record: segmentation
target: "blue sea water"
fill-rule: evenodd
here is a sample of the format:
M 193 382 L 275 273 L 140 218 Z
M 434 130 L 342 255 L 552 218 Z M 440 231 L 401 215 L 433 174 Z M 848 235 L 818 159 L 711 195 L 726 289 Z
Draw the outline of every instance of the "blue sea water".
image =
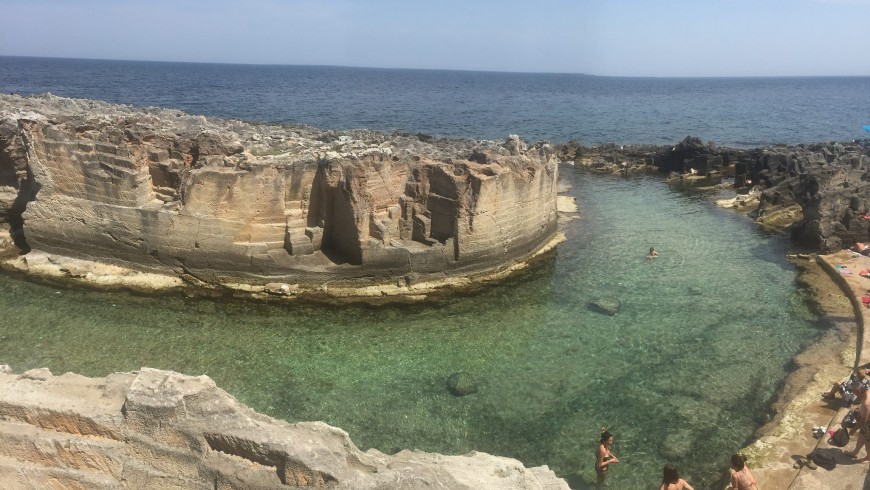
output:
M 576 74 L 543 74 L 267 65 L 242 65 L 0 57 L 0 92 L 28 94 L 50 92 L 61 96 L 96 99 L 142 106 L 176 107 L 190 113 L 268 122 L 308 124 L 326 129 L 368 128 L 391 132 L 396 130 L 440 136 L 499 140 L 515 133 L 530 141 L 547 140 L 563 143 L 574 138 L 584 144 L 674 144 L 690 134 L 718 144 L 743 147 L 782 143 L 845 141 L 868 136 L 863 126 L 870 123 L 870 77 L 722 78 L 635 78 L 601 77 Z
M 282 305 L 182 297 L 153 297 L 50 286 L 0 274 L 0 360 L 18 371 L 38 367 L 97 376 L 149 366 L 208 376 L 252 408 L 287 421 L 322 420 L 348 430 L 357 446 L 390 452 L 406 447 L 455 454 L 478 450 L 517 458 L 529 465 L 547 464 L 579 489 L 594 481 L 593 454 L 599 428 L 607 425 L 616 435 L 616 453 L 622 461 L 610 474 L 614 488 L 656 487 L 663 462 L 676 462 L 697 488 L 711 487 L 727 469 L 727 457 L 750 441 L 786 377 L 791 359 L 818 336 L 825 325 L 810 311 L 785 256 L 787 240 L 758 230 L 749 219 L 714 207 L 706 195 L 675 191 L 657 177 L 604 178 L 563 166 L 562 179 L 581 209 L 582 219 L 563 225 L 567 238 L 553 258 L 521 277 L 433 305 L 365 306 Z M 45 92 L 147 106 L 175 107 L 194 113 L 275 122 L 306 123 L 328 128 L 364 127 L 462 137 L 499 138 L 514 132 L 531 139 L 635 143 L 672 143 L 689 134 L 730 144 L 819 141 L 860 137 L 860 113 L 868 114 L 867 78 L 759 79 L 616 79 L 580 76 L 273 66 L 250 66 L 0 58 L 0 90 L 24 93 Z M 473 375 L 480 389 L 473 395 L 455 398 L 446 391 L 446 378 L 459 370 Z M 602 297 L 620 299 L 623 308 L 613 317 L 590 311 L 587 303 Z M 644 258 L 651 245 L 662 253 L 656 260 Z

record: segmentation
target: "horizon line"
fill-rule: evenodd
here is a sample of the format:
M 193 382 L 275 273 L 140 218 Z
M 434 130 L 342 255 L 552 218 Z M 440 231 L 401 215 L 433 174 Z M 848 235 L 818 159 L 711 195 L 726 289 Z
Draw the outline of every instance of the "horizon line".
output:
M 380 70 L 435 71 L 529 75 L 566 75 L 605 78 L 667 79 L 684 79 L 691 78 L 695 79 L 776 78 L 868 78 L 870 74 L 860 75 L 601 75 L 582 72 L 514 71 L 500 70 L 469 69 L 451 68 L 419 68 L 321 64 L 261 63 L 226 62 L 208 61 L 151 60 L 135 59 L 97 58 L 80 57 L 50 56 L 13 55 L 0 53 L 0 57 L 67 60 L 154 63 L 167 63 L 213 65 L 255 66 L 272 67 L 278 66 L 365 69 Z

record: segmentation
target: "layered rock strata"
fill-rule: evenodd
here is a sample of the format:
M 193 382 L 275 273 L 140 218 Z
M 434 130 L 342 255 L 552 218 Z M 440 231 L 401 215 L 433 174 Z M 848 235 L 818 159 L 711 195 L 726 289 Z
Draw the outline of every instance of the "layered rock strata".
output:
M 144 109 L 50 96 L 24 97 L 0 95 L 0 215 L 21 253 L 40 252 L 181 277 L 203 285 L 241 284 L 287 293 L 385 283 L 404 289 L 426 278 L 474 276 L 526 260 L 552 242 L 557 233 L 556 203 L 558 167 L 549 144 L 529 145 L 514 135 L 503 142 L 436 140 L 420 135 L 389 135 L 368 131 L 323 131 L 301 126 L 262 125 L 192 116 L 173 110 Z
M 568 485 L 545 466 L 528 469 L 516 460 L 475 452 L 460 456 L 447 456 L 417 451 L 404 451 L 389 456 L 376 450 L 360 451 L 344 431 L 319 422 L 289 424 L 254 412 L 220 389 L 206 376 L 193 377 L 146 368 L 134 373 L 116 373 L 103 378 L 88 378 L 70 373 L 55 377 L 46 369 L 32 370 L 19 375 L 10 373 L 8 367 L 0 366 L 0 478 L 5 489 L 59 488 L 264 489 L 293 488 L 376 489 L 398 488 L 493 489 L 567 489 Z

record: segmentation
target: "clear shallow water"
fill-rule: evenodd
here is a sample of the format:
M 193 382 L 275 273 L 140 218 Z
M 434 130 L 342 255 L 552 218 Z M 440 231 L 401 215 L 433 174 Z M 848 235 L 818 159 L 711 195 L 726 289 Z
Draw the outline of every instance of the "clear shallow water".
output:
M 283 306 L 174 297 L 158 298 L 50 287 L 0 275 L 0 360 L 18 370 L 47 366 L 57 373 L 72 371 L 96 376 L 148 366 L 210 376 L 252 408 L 286 420 L 323 420 L 348 430 L 358 446 L 391 452 L 401 447 L 460 454 L 472 449 L 516 457 L 528 465 L 547 464 L 579 486 L 593 479 L 593 449 L 602 424 L 616 432 L 616 452 L 623 462 L 611 474 L 616 488 L 647 488 L 659 481 L 662 463 L 675 461 L 698 489 L 717 479 L 727 467 L 727 456 L 745 444 L 762 421 L 794 355 L 817 336 L 819 326 L 796 288 L 781 238 L 760 234 L 748 220 L 711 206 L 705 197 L 675 193 L 655 178 L 624 179 L 576 175 L 564 169 L 584 218 L 565 227 L 569 238 L 552 260 L 517 280 L 435 305 L 371 307 Z M 530 140 L 670 144 L 690 134 L 722 144 L 742 146 L 864 138 L 861 126 L 870 122 L 870 78 L 636 79 L 561 75 L 38 59 L 0 57 L 0 92 L 51 93 L 137 105 L 175 107 L 191 113 L 273 122 L 305 123 L 326 128 L 362 127 L 449 136 L 498 139 L 515 132 Z M 455 371 L 466 371 L 478 379 L 479 393 L 459 399 L 447 393 L 445 380 Z M 624 306 L 613 318 L 588 311 L 588 301 L 605 296 L 619 297 Z M 652 245 L 663 255 L 650 263 L 643 257 Z
M 593 454 L 599 428 L 605 425 L 617 434 L 615 452 L 623 462 L 610 473 L 615 488 L 647 488 L 657 483 L 663 463 L 673 461 L 698 489 L 714 482 L 727 468 L 728 456 L 750 440 L 784 379 L 790 359 L 819 334 L 819 326 L 796 286 L 781 238 L 761 234 L 749 220 L 712 206 L 705 196 L 675 193 L 658 179 L 593 177 L 565 169 L 563 174 L 585 217 L 566 226 L 567 239 L 552 260 L 520 279 L 435 305 L 372 307 L 283 306 L 172 297 L 152 298 L 44 286 L 0 275 L 0 360 L 18 371 L 38 367 L 96 375 L 148 366 L 211 376 L 218 384 L 258 411 L 291 421 L 320 419 L 349 431 L 357 446 L 391 452 L 403 447 L 457 454 L 474 449 L 518 458 L 527 465 L 546 464 L 578 486 L 594 479 Z M 444 383 L 456 370 L 475 376 L 480 392 L 460 398 L 449 395 Z M 588 310 L 588 301 L 612 295 L 624 302 L 621 312 L 611 318 Z M 644 257 L 652 245 L 662 256 L 650 262 Z
M 635 78 L 599 77 L 571 74 L 538 74 L 297 66 L 237 65 L 0 57 L 0 93 L 52 93 L 63 96 L 96 99 L 142 106 L 176 107 L 190 113 L 268 122 L 303 123 L 327 129 L 365 128 L 392 131 L 420 132 L 436 136 L 500 139 L 516 133 L 531 141 L 542 140 L 565 142 L 573 138 L 584 144 L 673 144 L 690 135 L 728 146 L 760 146 L 765 144 L 846 141 L 869 136 L 862 126 L 870 124 L 870 77 L 720 78 Z

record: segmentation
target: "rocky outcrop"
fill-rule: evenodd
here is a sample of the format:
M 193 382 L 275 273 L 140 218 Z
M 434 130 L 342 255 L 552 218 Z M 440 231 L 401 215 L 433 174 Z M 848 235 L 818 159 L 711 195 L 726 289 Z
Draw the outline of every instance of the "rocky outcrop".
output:
M 802 245 L 825 253 L 839 250 L 855 241 L 870 241 L 870 193 L 870 141 L 856 141 L 849 143 L 831 143 L 768 147 L 749 150 L 731 151 L 728 158 L 734 166 L 736 187 L 755 188 L 759 194 L 757 208 L 754 213 L 758 222 L 775 226 L 790 225 L 793 238 Z
M 674 182 L 684 182 L 697 179 L 705 184 L 713 183 L 705 177 L 712 175 L 733 177 L 733 187 L 743 194 L 732 200 L 721 200 L 722 205 L 751 212 L 759 223 L 779 228 L 790 228 L 794 239 L 805 246 L 823 252 L 837 251 L 856 241 L 870 241 L 870 140 L 836 143 L 811 144 L 743 149 L 720 147 L 693 137 L 688 137 L 676 145 L 664 147 L 607 145 L 589 148 L 573 143 L 557 146 L 557 156 L 595 170 L 624 173 L 653 166 L 660 172 L 678 175 Z
M 261 125 L 191 116 L 174 110 L 134 108 L 51 96 L 25 97 L 1 95 L 0 100 L 0 213 L 20 252 L 40 251 L 55 257 L 70 257 L 180 277 L 205 286 L 241 284 L 282 295 L 383 283 L 406 289 L 410 282 L 477 275 L 526 260 L 553 241 L 557 231 L 556 192 L 558 165 L 548 144 L 528 145 L 515 135 L 502 142 L 434 140 L 428 137 L 360 131 L 333 132 L 298 126 Z
M 567 489 L 568 485 L 545 466 L 528 469 L 516 460 L 474 452 L 459 457 L 404 450 L 392 456 L 375 450 L 359 451 L 344 431 L 319 422 L 288 423 L 253 412 L 220 389 L 206 376 L 194 377 L 146 368 L 134 373 L 116 373 L 100 379 L 70 374 L 55 377 L 46 369 L 32 370 L 19 375 L 10 373 L 8 367 L 0 366 L 0 475 L 4 489 L 60 488 L 263 489 L 296 488 L 373 489 L 401 488 L 498 489 Z
M 847 144 L 805 145 L 769 151 L 764 156 L 771 162 L 762 176 L 771 183 L 762 194 L 762 201 L 759 208 L 761 215 L 796 204 L 802 208 L 803 220 L 793 230 L 793 237 L 804 245 L 826 252 L 834 252 L 849 246 L 856 241 L 870 241 L 870 144 Z

